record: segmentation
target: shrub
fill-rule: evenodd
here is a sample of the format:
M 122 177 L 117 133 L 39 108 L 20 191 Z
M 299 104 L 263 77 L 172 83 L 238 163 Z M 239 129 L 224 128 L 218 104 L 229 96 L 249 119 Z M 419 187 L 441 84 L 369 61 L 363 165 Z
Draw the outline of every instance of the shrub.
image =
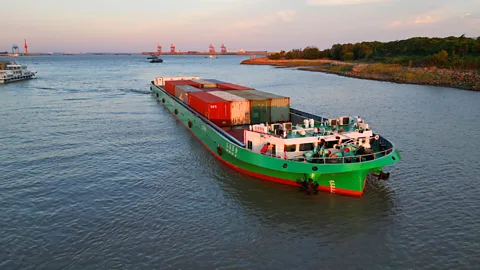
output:
M 281 59 L 281 55 L 279 53 L 275 53 L 268 56 L 269 61 L 270 60 L 279 60 Z

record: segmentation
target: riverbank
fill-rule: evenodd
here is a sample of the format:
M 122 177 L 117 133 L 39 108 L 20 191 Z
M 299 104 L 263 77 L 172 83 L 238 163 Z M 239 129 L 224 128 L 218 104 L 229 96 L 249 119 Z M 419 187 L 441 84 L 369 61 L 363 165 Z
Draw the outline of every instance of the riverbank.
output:
M 354 63 L 332 60 L 323 59 L 313 60 L 284 60 L 271 60 L 267 58 L 255 58 L 242 61 L 241 64 L 250 65 L 269 65 L 279 67 L 296 67 L 300 70 L 328 73 L 348 77 L 363 79 L 392 82 L 397 83 L 425 85 L 440 86 L 457 88 L 467 90 L 480 91 L 480 72 L 472 70 L 456 70 L 433 68 L 416 68 L 404 67 L 399 65 L 375 63 L 370 64 L 360 63 Z

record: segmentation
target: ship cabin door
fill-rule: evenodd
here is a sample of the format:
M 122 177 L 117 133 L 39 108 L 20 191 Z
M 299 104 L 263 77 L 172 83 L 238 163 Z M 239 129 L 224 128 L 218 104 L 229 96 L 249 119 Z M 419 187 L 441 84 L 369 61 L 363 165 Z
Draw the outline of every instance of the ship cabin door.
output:
M 276 145 L 275 144 L 271 144 L 271 156 L 276 156 Z

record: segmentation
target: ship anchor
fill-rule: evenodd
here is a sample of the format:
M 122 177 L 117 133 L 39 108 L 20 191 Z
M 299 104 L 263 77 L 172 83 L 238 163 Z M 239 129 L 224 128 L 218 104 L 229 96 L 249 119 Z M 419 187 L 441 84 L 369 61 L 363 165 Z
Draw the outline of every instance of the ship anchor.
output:
M 390 172 L 385 173 L 381 170 L 378 174 L 373 174 L 373 173 L 370 175 L 377 177 L 379 181 L 380 180 L 388 180 L 390 175 Z

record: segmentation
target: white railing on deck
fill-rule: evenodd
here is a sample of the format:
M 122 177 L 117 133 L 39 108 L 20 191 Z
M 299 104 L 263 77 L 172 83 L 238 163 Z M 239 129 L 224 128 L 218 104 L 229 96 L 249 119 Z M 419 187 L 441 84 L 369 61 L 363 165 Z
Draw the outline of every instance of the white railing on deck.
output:
M 373 160 L 377 160 L 377 156 L 381 155 L 379 158 L 385 157 L 394 151 L 394 147 L 389 149 L 368 154 L 367 154 L 351 156 L 333 157 L 311 158 L 307 158 L 303 155 L 288 159 L 288 160 L 308 163 L 321 164 L 331 164 L 356 163 L 360 163 L 369 161 L 370 160 L 365 161 L 361 161 L 363 157 L 372 157 L 373 155 Z M 349 161 L 350 162 L 345 162 L 345 160 Z M 313 162 L 315 161 L 321 161 L 319 162 Z M 326 161 L 328 160 L 329 162 Z

